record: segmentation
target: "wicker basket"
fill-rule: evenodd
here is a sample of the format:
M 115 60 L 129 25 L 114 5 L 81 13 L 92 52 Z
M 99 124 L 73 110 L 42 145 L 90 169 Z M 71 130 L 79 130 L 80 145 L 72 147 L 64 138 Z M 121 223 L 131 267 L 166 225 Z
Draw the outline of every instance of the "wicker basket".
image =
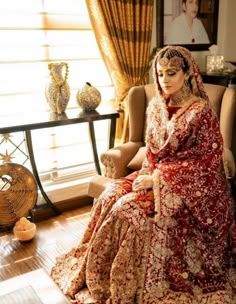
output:
M 38 194 L 37 189 L 37 184 L 33 175 L 28 169 L 21 165 L 13 163 L 6 163 L 1 165 L 0 166 L 0 229 L 3 230 L 11 228 L 21 217 L 28 215 L 30 210 L 34 207 L 37 201 Z

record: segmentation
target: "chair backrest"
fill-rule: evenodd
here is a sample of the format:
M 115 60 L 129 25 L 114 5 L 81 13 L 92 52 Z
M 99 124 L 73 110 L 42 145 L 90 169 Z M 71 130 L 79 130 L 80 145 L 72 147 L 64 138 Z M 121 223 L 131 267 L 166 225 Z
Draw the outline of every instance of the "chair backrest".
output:
M 236 108 L 235 89 L 213 84 L 204 84 L 205 91 L 208 95 L 213 108 L 219 118 L 221 131 L 224 142 L 224 163 L 227 168 L 227 176 L 234 176 L 235 172 L 236 146 L 236 119 L 235 110 Z M 129 116 L 129 141 L 137 142 L 140 141 L 144 141 L 146 122 L 146 109 L 149 102 L 154 97 L 156 93 L 154 84 L 149 84 L 144 86 L 138 86 L 131 88 L 128 98 Z

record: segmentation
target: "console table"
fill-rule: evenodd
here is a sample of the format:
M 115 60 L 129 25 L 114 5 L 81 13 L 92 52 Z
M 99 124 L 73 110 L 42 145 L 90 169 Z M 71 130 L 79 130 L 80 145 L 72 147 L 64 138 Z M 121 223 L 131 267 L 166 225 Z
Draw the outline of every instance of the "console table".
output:
M 88 123 L 95 165 L 98 174 L 101 174 L 101 172 L 97 150 L 96 139 L 94 128 L 94 122 L 101 120 L 110 120 L 109 148 L 114 147 L 116 124 L 116 120 L 119 116 L 119 113 L 113 109 L 98 107 L 97 110 L 89 112 L 85 112 L 79 109 L 67 110 L 65 113 L 59 114 L 48 112 L 41 112 L 31 113 L 27 115 L 3 116 L 0 115 L 0 134 L 19 132 L 24 132 L 25 135 L 29 158 L 33 173 L 40 191 L 48 206 L 57 214 L 61 214 L 61 212 L 51 201 L 44 190 L 40 180 L 35 160 L 31 134 L 31 130 L 47 128 L 83 123 Z
M 204 83 L 209 83 L 218 85 L 222 85 L 227 87 L 230 85 L 228 84 L 234 83 L 235 85 L 236 81 L 236 74 L 235 72 L 229 73 L 211 73 L 201 72 L 202 78 Z

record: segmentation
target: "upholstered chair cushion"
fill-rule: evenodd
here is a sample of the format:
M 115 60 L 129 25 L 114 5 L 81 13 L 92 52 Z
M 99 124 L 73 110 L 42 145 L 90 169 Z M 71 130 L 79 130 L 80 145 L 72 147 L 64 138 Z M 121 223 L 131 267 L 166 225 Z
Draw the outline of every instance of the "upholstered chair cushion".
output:
M 142 165 L 143 160 L 145 156 L 146 151 L 146 147 L 140 147 L 138 151 L 134 156 L 130 162 L 128 163 L 127 167 L 135 171 L 140 169 Z

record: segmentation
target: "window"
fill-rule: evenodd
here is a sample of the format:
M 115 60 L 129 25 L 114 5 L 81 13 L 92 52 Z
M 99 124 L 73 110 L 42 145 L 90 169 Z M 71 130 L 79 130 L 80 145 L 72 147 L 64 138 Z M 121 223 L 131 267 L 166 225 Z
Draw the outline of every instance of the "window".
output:
M 114 96 L 114 89 L 110 78 L 102 59 L 92 30 L 85 1 L 79 0 L 9 0 L 1 4 L 0 19 L 0 97 L 1 115 L 8 115 L 13 112 L 22 115 L 29 115 L 33 111 L 45 111 L 49 109 L 44 93 L 46 82 L 49 76 L 48 63 L 53 62 L 67 62 L 69 66 L 69 75 L 68 80 L 71 90 L 71 97 L 67 108 L 79 108 L 76 101 L 76 92 L 88 81 L 99 89 L 102 95 L 102 102 L 106 105 Z M 87 124 L 79 124 L 71 126 L 32 131 L 32 135 L 36 161 L 41 178 L 44 182 L 59 182 L 74 178 L 78 179 L 78 175 L 83 176 L 94 171 L 93 157 L 90 145 Z M 18 160 L 28 166 L 28 161 L 25 155 L 24 141 L 21 134 L 14 133 L 7 140 L 1 135 L 0 156 L 3 162 L 7 152 L 12 162 Z M 107 138 L 104 128 L 108 128 L 108 122 L 97 122 L 96 127 L 99 153 L 107 148 Z M 99 127 L 103 131 L 99 133 Z

